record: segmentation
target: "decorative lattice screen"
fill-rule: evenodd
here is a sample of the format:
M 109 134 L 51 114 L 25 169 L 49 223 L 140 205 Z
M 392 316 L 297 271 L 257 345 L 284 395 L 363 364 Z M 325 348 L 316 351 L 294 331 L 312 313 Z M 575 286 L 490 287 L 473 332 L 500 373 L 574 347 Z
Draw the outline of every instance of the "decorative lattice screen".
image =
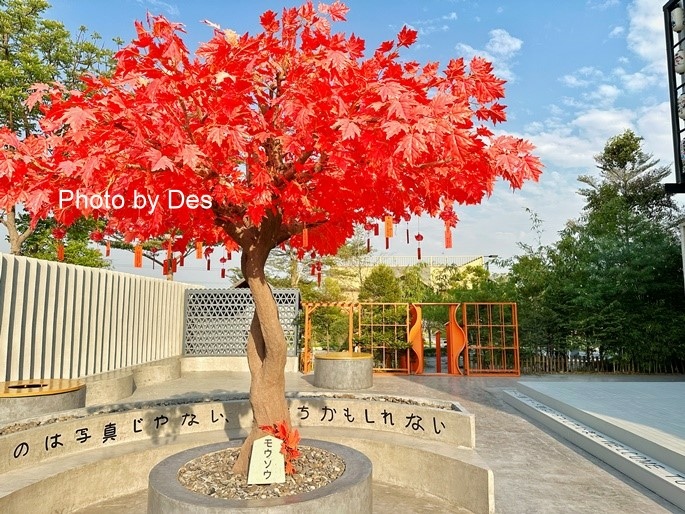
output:
M 195 289 L 187 290 L 185 296 L 184 345 L 184 355 L 216 355 L 225 356 L 246 355 L 247 336 L 254 312 L 254 304 L 249 289 L 235 288 L 233 289 Z M 299 313 L 299 291 L 295 289 L 274 289 L 273 293 L 278 305 L 279 318 L 284 331 L 288 349 L 288 355 L 296 355 L 297 329 L 297 321 Z

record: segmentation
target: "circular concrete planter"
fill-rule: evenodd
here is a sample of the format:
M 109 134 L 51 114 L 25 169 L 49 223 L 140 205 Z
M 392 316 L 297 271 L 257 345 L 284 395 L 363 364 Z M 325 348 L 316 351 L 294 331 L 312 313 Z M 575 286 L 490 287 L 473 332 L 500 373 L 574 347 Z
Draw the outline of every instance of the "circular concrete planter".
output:
M 337 390 L 357 390 L 371 387 L 373 379 L 373 355 L 365 353 L 343 352 L 324 352 L 315 354 L 314 359 L 314 385 L 318 387 Z
M 345 470 L 339 478 L 330 484 L 308 493 L 278 498 L 255 500 L 230 500 L 211 497 L 193 492 L 181 485 L 177 478 L 180 468 L 188 462 L 205 454 L 222 450 L 228 447 L 239 447 L 243 440 L 214 444 L 190 449 L 171 456 L 157 464 L 150 472 L 148 490 L 148 514 L 185 514 L 189 513 L 212 514 L 227 512 L 236 513 L 303 513 L 334 512 L 342 514 L 363 514 L 372 512 L 372 463 L 366 456 L 358 451 L 335 443 L 304 439 L 300 445 L 320 448 L 336 454 L 345 461 Z

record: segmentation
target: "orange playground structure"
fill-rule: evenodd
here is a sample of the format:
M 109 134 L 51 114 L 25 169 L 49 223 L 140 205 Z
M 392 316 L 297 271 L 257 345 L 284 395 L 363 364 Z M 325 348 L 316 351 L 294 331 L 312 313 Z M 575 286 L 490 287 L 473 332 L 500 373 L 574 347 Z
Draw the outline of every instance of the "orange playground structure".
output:
M 517 312 L 516 303 L 375 303 L 353 302 L 304 302 L 304 344 L 300 361 L 301 371 L 306 373 L 312 370 L 314 349 L 331 350 L 314 340 L 313 321 L 317 310 L 334 308 L 347 317 L 347 351 L 371 353 L 374 359 L 374 371 L 379 372 L 402 372 L 410 374 L 436 374 L 478 376 L 520 376 Z

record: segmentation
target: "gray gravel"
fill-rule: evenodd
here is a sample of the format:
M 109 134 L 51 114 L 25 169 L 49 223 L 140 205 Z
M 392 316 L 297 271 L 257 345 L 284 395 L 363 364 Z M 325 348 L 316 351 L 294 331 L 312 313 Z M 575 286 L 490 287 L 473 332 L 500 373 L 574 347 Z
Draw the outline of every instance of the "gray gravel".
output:
M 343 460 L 333 453 L 317 448 L 299 446 L 300 455 L 293 463 L 296 470 L 296 475 L 286 475 L 286 483 L 265 485 L 247 485 L 245 476 L 232 473 L 231 469 L 239 453 L 239 449 L 231 448 L 217 452 L 206 454 L 189 462 L 180 469 L 178 477 L 181 484 L 194 492 L 219 498 L 239 500 L 275 498 L 309 492 L 329 484 L 342 475 L 345 468 Z

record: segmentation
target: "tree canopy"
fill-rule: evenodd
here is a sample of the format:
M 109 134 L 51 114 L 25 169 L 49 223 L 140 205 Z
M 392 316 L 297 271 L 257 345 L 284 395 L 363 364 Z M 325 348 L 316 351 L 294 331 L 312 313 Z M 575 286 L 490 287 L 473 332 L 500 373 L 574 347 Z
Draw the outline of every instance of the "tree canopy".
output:
M 29 175 L 27 209 L 41 217 L 53 210 L 58 220 L 67 225 L 84 213 L 108 218 L 109 228 L 142 240 L 176 231 L 184 237 L 246 246 L 257 230 L 274 246 L 292 237 L 291 245 L 324 253 L 334 252 L 352 233 L 353 225 L 389 215 L 397 219 L 426 212 L 443 218 L 449 227 L 457 222 L 452 203 L 477 203 L 490 193 L 497 177 L 508 179 L 514 188 L 538 176 L 541 167 L 528 142 L 508 136 L 495 136 L 484 122 L 504 122 L 503 81 L 493 76 L 491 64 L 476 56 L 467 66 L 462 59 L 452 60 L 441 74 L 436 64 L 401 63 L 398 50 L 415 42 L 416 32 L 405 27 L 394 41 L 383 42 L 370 58 L 363 59 L 364 40 L 331 31 L 330 21 L 343 20 L 347 9 L 339 2 L 316 11 L 309 2 L 298 9 L 286 9 L 280 19 L 270 11 L 261 16 L 262 33 L 242 36 L 216 27 L 213 38 L 200 46 L 192 59 L 179 35 L 183 28 L 161 17 L 150 17 L 147 27 L 137 22 L 138 37 L 116 55 L 117 65 L 112 77 L 86 77 L 83 92 L 41 85 L 30 98 L 30 105 L 44 101 L 46 138 L 4 142 L 34 156 L 45 153 L 47 143 L 55 150 L 38 164 L 5 160 L 5 167 L 14 166 L 14 175 Z M 60 202 L 60 190 L 82 193 Z M 104 191 L 112 201 L 99 204 Z M 305 242 L 301 235 L 304 228 L 310 229 Z M 141 196 L 149 198 L 144 209 Z M 112 205 L 121 197 L 124 205 Z M 159 201 L 152 209 L 149 199 Z

